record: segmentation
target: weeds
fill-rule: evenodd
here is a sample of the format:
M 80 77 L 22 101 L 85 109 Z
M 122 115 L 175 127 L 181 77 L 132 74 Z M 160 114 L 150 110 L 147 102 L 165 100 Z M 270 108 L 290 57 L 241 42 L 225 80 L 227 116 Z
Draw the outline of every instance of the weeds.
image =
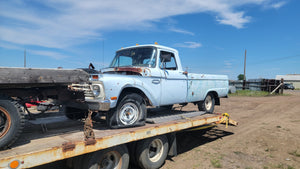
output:
M 269 95 L 269 93 L 265 91 L 259 91 L 243 90 L 237 90 L 236 93 L 232 93 L 228 95 L 231 96 L 248 96 L 261 97 Z
M 234 151 L 234 154 L 239 155 L 243 153 L 239 151 Z
M 288 165 L 280 163 L 281 164 L 276 165 L 275 168 L 286 169 L 296 169 L 292 166 Z
M 219 159 L 212 159 L 210 160 L 212 165 L 213 165 L 214 168 L 222 168 L 222 166 Z
M 300 157 L 300 153 L 299 152 L 298 153 L 296 149 L 295 151 L 291 152 L 289 152 L 289 154 L 297 157 Z
M 229 96 L 241 96 L 256 97 L 274 96 L 278 96 L 279 94 L 274 93 L 274 94 L 271 95 L 269 92 L 264 91 L 260 91 L 244 90 L 237 90 L 236 93 L 230 93 Z M 290 96 L 290 94 L 280 94 L 281 97 L 282 96 Z

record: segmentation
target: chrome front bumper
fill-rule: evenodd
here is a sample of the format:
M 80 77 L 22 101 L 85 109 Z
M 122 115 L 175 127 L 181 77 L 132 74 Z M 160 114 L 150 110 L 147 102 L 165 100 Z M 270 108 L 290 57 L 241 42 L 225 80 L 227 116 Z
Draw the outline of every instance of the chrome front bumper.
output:
M 110 101 L 108 100 L 95 100 L 87 99 L 85 100 L 88 106 L 88 109 L 96 111 L 108 111 L 110 108 Z

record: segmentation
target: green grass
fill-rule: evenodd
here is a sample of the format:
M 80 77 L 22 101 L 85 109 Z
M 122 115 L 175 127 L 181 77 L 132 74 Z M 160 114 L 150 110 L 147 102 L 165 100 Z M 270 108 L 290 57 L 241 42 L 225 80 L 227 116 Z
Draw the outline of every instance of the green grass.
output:
M 213 165 L 214 168 L 222 168 L 222 166 L 219 159 L 212 159 L 210 160 L 212 165 Z
M 289 154 L 295 156 L 296 157 L 300 157 L 300 153 L 299 152 L 298 153 L 296 149 L 295 151 L 291 152 L 289 152 Z
M 231 96 L 250 96 L 259 97 L 268 96 L 269 94 L 268 92 L 264 91 L 259 91 L 243 90 L 237 90 L 236 93 L 232 93 L 228 95 Z
M 229 93 L 229 96 L 241 96 L 256 97 L 274 96 L 289 96 L 292 94 L 284 94 L 286 93 L 281 94 L 273 93 L 272 95 L 268 92 L 264 91 L 260 91 L 244 90 L 237 90 L 236 93 Z

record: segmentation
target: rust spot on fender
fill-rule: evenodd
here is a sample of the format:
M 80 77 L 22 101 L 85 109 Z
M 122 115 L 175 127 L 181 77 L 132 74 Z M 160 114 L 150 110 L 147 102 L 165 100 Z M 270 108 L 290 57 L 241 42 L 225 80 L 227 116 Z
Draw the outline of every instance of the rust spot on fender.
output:
M 129 72 L 134 73 L 141 74 L 143 72 L 142 68 L 132 67 L 117 67 L 113 69 L 115 70 L 113 71 L 120 72 L 126 72 L 129 74 L 131 73 Z
M 71 142 L 66 142 L 68 143 L 64 143 L 62 144 L 63 152 L 71 151 L 74 150 L 76 145 L 75 144 Z

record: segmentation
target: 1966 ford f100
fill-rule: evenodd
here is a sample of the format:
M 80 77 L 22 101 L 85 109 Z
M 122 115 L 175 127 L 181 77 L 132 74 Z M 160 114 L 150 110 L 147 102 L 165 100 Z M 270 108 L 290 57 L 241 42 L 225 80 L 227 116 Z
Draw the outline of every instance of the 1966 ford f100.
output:
M 131 47 L 123 48 L 117 51 L 115 56 L 109 67 L 104 69 L 100 72 L 94 71 L 90 72 L 90 78 L 92 83 L 89 87 L 91 90 L 85 94 L 85 101 L 90 104 L 89 109 L 100 112 L 106 112 L 106 120 L 110 128 L 116 128 L 133 126 L 144 125 L 147 114 L 146 106 L 150 106 L 172 108 L 173 104 L 178 104 L 185 105 L 189 103 L 197 104 L 200 111 L 205 111 L 212 114 L 215 105 L 220 105 L 220 97 L 227 97 L 228 91 L 228 77 L 225 75 L 219 75 L 199 74 L 189 73 L 183 70 L 177 50 L 168 47 L 156 45 L 139 45 Z M 83 111 L 78 107 L 69 107 L 64 108 L 66 114 L 71 116 L 72 111 Z M 73 87 L 83 87 L 83 85 L 78 84 L 74 84 Z

